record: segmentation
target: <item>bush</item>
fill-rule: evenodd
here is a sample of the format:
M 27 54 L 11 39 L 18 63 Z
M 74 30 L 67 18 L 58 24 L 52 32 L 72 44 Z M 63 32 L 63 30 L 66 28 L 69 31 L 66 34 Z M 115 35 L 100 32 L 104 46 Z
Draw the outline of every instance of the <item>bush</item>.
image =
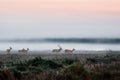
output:
M 87 58 L 87 62 L 93 63 L 97 63 L 97 59 L 93 58 Z
M 21 80 L 22 78 L 23 77 L 21 72 L 16 70 L 13 71 L 15 77 L 17 80 Z
M 16 69 L 20 71 L 26 71 L 27 69 L 27 67 L 25 66 L 17 66 Z
M 34 59 L 27 62 L 28 65 L 29 63 L 29 66 L 33 66 L 40 67 L 44 69 L 56 69 L 63 66 L 60 65 L 62 64 L 59 64 L 51 60 L 45 60 L 40 58 L 42 57 L 38 57 Z
M 70 59 L 65 59 L 62 61 L 62 65 L 63 64 L 69 65 L 74 63 L 74 60 Z
M 12 72 L 8 70 L 3 70 L 1 71 L 0 72 L 0 80 L 15 80 L 15 78 Z

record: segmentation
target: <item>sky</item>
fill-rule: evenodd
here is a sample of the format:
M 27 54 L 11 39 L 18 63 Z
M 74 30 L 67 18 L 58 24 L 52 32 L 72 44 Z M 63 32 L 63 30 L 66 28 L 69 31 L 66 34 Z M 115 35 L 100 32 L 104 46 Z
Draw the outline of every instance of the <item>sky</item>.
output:
M 87 38 L 85 37 L 111 38 L 115 37 L 120 38 L 120 12 L 120 0 L 0 0 L 0 39 L 7 38 L 41 38 L 54 37 L 52 38 L 61 37 L 72 37 Z

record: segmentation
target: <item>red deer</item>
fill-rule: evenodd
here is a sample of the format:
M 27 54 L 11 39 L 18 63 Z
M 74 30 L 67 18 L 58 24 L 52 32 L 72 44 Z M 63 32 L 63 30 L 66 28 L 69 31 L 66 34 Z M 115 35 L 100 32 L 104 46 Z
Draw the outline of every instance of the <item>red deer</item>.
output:
M 67 53 L 74 53 L 72 52 L 76 50 L 73 48 L 72 50 L 66 49 L 64 50 L 66 54 Z
M 9 47 L 9 49 L 6 49 L 7 53 L 11 53 L 10 52 L 12 49 L 12 47 Z
M 23 49 L 17 51 L 20 52 L 25 52 L 23 53 L 28 52 L 29 48 L 28 47 L 25 51 L 24 47 Z
M 52 52 L 59 52 L 63 49 L 58 45 L 59 49 L 53 49 Z

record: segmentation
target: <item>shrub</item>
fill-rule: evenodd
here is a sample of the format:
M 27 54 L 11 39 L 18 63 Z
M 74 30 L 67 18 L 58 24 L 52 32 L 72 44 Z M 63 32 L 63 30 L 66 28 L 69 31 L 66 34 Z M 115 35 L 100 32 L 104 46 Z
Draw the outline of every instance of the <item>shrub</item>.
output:
M 33 66 L 40 67 L 44 69 L 56 69 L 62 66 L 60 65 L 62 64 L 59 64 L 51 60 L 45 60 L 40 58 L 42 57 L 36 57 L 36 58 L 27 62 L 28 65 L 29 63 L 29 66 Z
M 21 72 L 16 70 L 13 71 L 15 77 L 17 80 L 21 80 L 22 78 L 23 77 Z
M 62 61 L 62 65 L 63 64 L 69 65 L 74 63 L 74 60 L 70 59 L 65 59 Z
M 17 66 L 16 69 L 20 71 L 26 71 L 27 69 L 27 67 L 25 66 Z

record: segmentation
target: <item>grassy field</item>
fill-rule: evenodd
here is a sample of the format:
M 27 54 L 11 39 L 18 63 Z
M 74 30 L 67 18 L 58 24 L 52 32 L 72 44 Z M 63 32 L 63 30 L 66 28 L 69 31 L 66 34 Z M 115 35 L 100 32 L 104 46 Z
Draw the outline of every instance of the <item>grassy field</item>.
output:
M 118 52 L 117 52 L 110 51 L 103 55 L 104 54 L 39 54 L 41 55 L 35 54 L 5 54 L 1 54 L 0 57 L 0 80 L 120 80 L 120 53 Z

